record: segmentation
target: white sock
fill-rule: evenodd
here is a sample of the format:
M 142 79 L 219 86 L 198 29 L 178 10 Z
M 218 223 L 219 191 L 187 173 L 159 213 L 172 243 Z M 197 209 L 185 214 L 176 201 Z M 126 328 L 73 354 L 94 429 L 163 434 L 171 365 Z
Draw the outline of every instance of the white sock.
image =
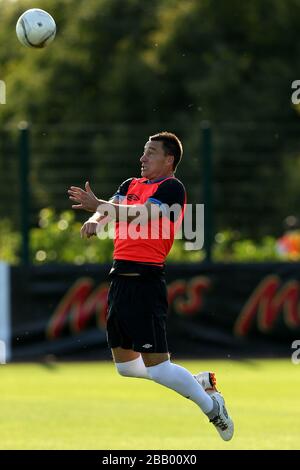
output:
M 142 358 L 140 355 L 138 358 L 127 362 L 118 363 L 114 363 L 120 375 L 128 377 L 132 377 L 149 379 L 150 381 L 150 378 L 147 372 L 147 368 L 146 368 Z
M 213 401 L 209 395 L 204 390 L 191 373 L 186 369 L 167 360 L 155 366 L 147 367 L 149 377 L 158 383 L 172 389 L 183 396 L 190 399 L 198 405 L 205 414 L 209 413 L 213 408 Z

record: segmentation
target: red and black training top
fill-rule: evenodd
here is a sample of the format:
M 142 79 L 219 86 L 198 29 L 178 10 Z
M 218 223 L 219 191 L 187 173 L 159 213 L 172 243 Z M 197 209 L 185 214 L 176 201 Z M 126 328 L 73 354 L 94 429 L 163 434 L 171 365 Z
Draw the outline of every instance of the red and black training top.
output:
M 149 201 L 160 206 L 162 214 L 161 218 L 150 221 L 143 226 L 134 226 L 135 234 L 131 237 L 130 226 L 132 224 L 125 222 L 116 222 L 114 245 L 114 261 L 111 273 L 126 272 L 137 272 L 162 271 L 164 266 L 165 260 L 172 246 L 175 234 L 180 227 L 183 218 L 186 199 L 186 192 L 182 183 L 174 177 L 169 177 L 153 180 L 148 180 L 145 178 L 131 178 L 122 183 L 112 198 L 118 198 L 119 204 L 130 205 L 137 205 L 144 204 Z M 135 235 L 139 231 L 139 236 Z

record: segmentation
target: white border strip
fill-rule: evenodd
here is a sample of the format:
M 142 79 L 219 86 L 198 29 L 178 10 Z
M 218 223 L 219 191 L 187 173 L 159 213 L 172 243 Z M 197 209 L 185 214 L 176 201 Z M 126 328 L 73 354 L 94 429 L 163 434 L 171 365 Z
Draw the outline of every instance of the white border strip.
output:
M 11 356 L 11 340 L 10 307 L 10 266 L 4 262 L 0 262 L 0 341 L 3 342 L 0 353 L 4 354 L 7 357 L 0 357 L 0 364 L 10 360 Z

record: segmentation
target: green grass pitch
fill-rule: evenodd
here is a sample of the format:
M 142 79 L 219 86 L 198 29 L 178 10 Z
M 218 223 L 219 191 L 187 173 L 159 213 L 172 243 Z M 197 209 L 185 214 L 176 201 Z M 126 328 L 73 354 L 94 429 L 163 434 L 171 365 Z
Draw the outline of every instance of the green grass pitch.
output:
M 286 360 L 274 360 L 220 361 L 216 360 L 196 361 L 177 361 L 194 373 L 203 370 L 212 370 L 216 372 L 219 388 L 225 397 L 226 403 L 235 423 L 235 437 L 228 443 L 223 442 L 214 428 L 196 405 L 173 392 L 148 380 L 123 378 L 116 373 L 112 364 L 107 362 L 91 363 L 59 363 L 49 366 L 34 364 L 0 365 L 0 449 L 157 449 L 300 449 L 300 367 Z

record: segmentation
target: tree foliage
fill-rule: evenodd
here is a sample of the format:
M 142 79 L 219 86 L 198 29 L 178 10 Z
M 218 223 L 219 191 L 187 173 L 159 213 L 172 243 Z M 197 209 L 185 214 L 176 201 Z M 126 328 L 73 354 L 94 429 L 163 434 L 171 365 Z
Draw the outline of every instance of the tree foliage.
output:
M 39 225 L 30 230 L 30 263 L 39 265 L 47 263 L 74 263 L 80 265 L 86 263 L 111 263 L 113 251 L 113 239 L 107 236 L 106 230 L 100 237 L 93 237 L 89 239 L 83 239 L 79 236 L 81 224 L 75 220 L 74 212 L 68 210 L 58 214 L 53 208 L 45 208 L 39 212 Z M 213 247 L 213 260 L 221 262 L 278 261 L 300 261 L 300 237 L 299 232 L 295 235 L 289 246 L 284 250 L 278 245 L 278 241 L 273 237 L 265 237 L 257 242 L 250 239 L 241 239 L 240 233 L 233 231 L 224 231 L 217 234 L 215 243 Z M 8 220 L 1 220 L 0 225 L 0 260 L 13 264 L 20 264 L 20 260 L 21 239 L 20 234 L 13 230 Z M 206 252 L 197 250 L 187 250 L 184 240 L 176 239 L 168 256 L 168 262 L 190 262 L 198 263 L 204 260 Z
M 35 125 L 35 146 L 42 149 L 46 144 L 48 152 L 36 165 L 34 172 L 41 174 L 51 165 L 59 170 L 62 156 L 73 158 L 73 150 L 64 147 L 65 134 L 48 133 L 45 144 L 44 132 L 47 126 L 78 123 L 102 125 L 106 130 L 100 135 L 96 132 L 85 140 L 84 154 L 90 156 L 88 172 L 107 174 L 111 169 L 99 159 L 99 154 L 111 152 L 114 144 L 126 138 L 133 142 L 136 138 L 135 126 L 142 123 L 155 131 L 163 127 L 173 128 L 184 139 L 187 156 L 182 174 L 197 175 L 199 163 L 195 155 L 199 147 L 200 121 L 209 120 L 215 125 L 217 142 L 214 164 L 216 187 L 217 224 L 219 229 L 227 227 L 240 228 L 247 233 L 274 229 L 300 195 L 299 178 L 292 171 L 296 155 L 290 154 L 288 128 L 283 126 L 298 124 L 299 108 L 291 103 L 291 82 L 300 77 L 298 29 L 300 17 L 300 3 L 296 0 L 254 0 L 247 2 L 236 0 L 143 0 L 44 0 L 42 7 L 53 15 L 57 22 L 58 32 L 54 43 L 44 50 L 32 50 L 19 45 L 15 35 L 15 24 L 19 15 L 33 4 L 30 0 L 1 1 L 0 55 L 1 77 L 7 83 L 7 104 L 0 108 L 0 126 L 11 126 L 24 119 Z M 245 155 L 257 153 L 261 162 L 250 167 L 242 187 L 246 188 L 245 203 L 257 200 L 257 207 L 270 213 L 270 221 L 261 219 L 259 226 L 253 226 L 253 214 L 222 209 L 223 201 L 239 200 L 241 192 L 240 187 L 228 181 L 233 165 L 238 166 Z M 220 128 L 219 123 L 232 122 L 253 123 L 262 128 L 258 136 L 252 133 Z M 45 182 L 39 194 L 44 194 L 43 204 L 57 204 Z M 127 168 L 134 168 L 136 156 L 136 148 L 134 143 L 132 154 L 124 157 Z M 280 178 L 282 191 L 273 194 L 269 206 L 270 192 Z M 191 191 L 191 199 L 199 202 L 200 192 Z M 274 126 L 269 134 L 263 127 L 266 121 Z M 79 126 L 75 136 L 79 138 L 84 132 Z M 292 186 L 288 179 L 282 179 L 283 174 L 293 179 Z M 0 148 L 0 163 L 5 157 Z M 121 153 L 121 145 L 114 151 Z
M 100 122 L 145 121 L 152 119 L 154 105 L 160 121 L 177 114 L 192 123 L 194 119 L 229 120 L 248 121 L 294 119 L 295 114 L 290 102 L 291 84 L 299 72 L 298 60 L 300 45 L 297 40 L 300 6 L 298 0 L 273 0 L 242 2 L 235 0 L 218 1 L 214 0 L 154 0 L 150 2 L 137 0 L 44 0 L 42 7 L 52 13 L 57 22 L 58 30 L 54 45 L 46 49 L 34 51 L 19 45 L 15 36 L 15 22 L 21 12 L 33 5 L 29 0 L 14 2 L 1 2 L 0 58 L 2 75 L 8 85 L 9 100 L 1 115 L 2 122 L 19 119 L 49 122 L 78 121 Z

